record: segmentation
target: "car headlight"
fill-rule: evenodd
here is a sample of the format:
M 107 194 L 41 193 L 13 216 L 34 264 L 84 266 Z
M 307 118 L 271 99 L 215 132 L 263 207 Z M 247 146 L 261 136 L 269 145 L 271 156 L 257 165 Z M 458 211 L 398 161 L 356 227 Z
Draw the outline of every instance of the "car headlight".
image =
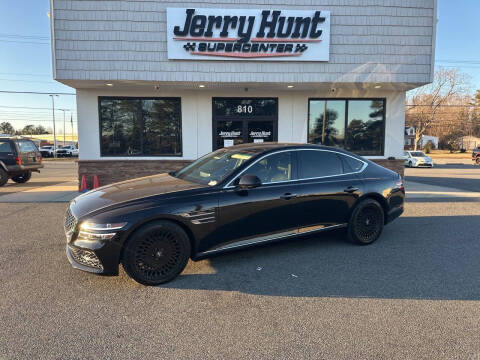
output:
M 103 224 L 86 221 L 80 225 L 80 229 L 78 237 L 79 240 L 107 240 L 113 238 L 117 233 L 112 231 L 121 229 L 127 224 L 126 222 L 118 223 L 105 223 Z

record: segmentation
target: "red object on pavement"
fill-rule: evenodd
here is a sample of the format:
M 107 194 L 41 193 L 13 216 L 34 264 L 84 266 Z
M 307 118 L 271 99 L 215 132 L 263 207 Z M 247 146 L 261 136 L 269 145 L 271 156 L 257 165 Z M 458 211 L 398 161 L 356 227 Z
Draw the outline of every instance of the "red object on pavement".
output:
M 80 192 L 83 192 L 88 190 L 86 179 L 85 175 L 82 175 L 81 180 Z
M 93 185 L 93 189 L 95 189 L 99 187 L 99 185 L 98 176 L 96 175 L 94 175 Z

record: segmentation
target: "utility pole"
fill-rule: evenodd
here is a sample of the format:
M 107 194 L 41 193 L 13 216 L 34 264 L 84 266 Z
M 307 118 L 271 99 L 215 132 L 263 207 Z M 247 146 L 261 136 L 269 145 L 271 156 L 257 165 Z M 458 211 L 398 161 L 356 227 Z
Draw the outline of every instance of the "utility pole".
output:
M 74 139 L 73 134 L 73 115 L 71 112 L 71 120 L 70 118 L 71 126 L 71 132 L 72 140 L 73 142 L 73 137 Z
M 57 151 L 56 131 L 55 120 L 55 111 L 54 98 L 60 96 L 57 94 L 49 94 L 52 100 L 52 115 L 53 119 L 54 145 L 54 158 L 58 157 L 57 156 L 56 149 Z
M 63 109 L 59 109 L 57 110 L 63 111 L 63 126 L 64 124 L 63 129 L 63 146 L 67 145 L 64 143 L 66 142 L 65 135 L 65 112 L 69 110 Z

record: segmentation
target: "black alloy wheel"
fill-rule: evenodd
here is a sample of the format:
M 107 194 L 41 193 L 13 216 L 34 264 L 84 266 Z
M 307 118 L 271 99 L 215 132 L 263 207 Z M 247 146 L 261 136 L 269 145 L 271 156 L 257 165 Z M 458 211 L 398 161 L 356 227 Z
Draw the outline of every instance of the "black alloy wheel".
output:
M 12 177 L 12 180 L 17 183 L 24 183 L 28 182 L 31 178 L 32 172 L 31 174 L 31 170 L 20 175 Z
M 357 205 L 352 214 L 348 226 L 348 239 L 352 242 L 363 245 L 371 244 L 379 238 L 383 230 L 384 222 L 384 212 L 382 207 L 375 199 L 364 199 Z
M 171 222 L 162 220 L 147 224 L 135 232 L 127 242 L 123 252 L 122 260 L 122 264 L 128 275 L 138 282 L 145 285 L 158 285 L 170 281 L 181 273 L 186 266 L 190 257 L 191 249 L 189 238 L 183 229 L 179 226 Z
M 0 169 L 0 186 L 1 186 L 5 185 L 8 181 L 9 176 L 8 175 L 6 171 L 1 168 Z
M 412 163 L 413 162 L 409 161 L 409 167 L 412 168 Z

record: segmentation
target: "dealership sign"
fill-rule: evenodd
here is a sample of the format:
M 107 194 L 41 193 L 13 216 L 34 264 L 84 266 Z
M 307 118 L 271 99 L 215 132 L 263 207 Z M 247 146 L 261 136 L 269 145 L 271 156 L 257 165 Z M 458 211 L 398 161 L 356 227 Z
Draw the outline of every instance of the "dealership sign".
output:
M 167 8 L 167 31 L 168 59 L 199 60 L 244 60 L 307 61 L 329 61 L 330 25 L 330 12 L 317 10 L 215 9 Z

